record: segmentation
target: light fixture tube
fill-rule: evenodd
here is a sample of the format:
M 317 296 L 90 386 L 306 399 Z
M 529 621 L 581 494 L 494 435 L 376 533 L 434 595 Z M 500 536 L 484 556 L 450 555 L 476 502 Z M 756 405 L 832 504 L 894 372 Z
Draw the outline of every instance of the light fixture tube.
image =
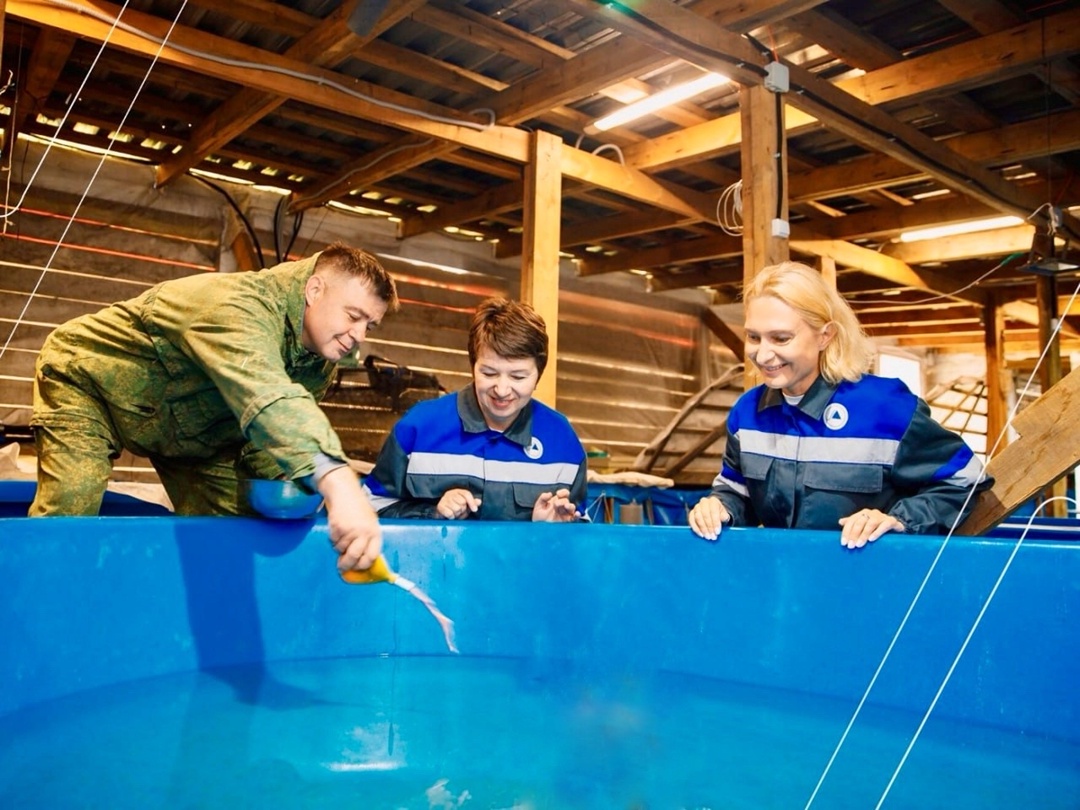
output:
M 707 73 L 693 80 L 659 92 L 626 106 L 614 113 L 597 120 L 591 127 L 597 130 L 604 131 L 622 125 L 663 108 L 687 99 L 728 82 L 730 78 L 714 73 Z
M 905 243 L 939 238 L 1002 228 L 1023 224 L 1024 220 L 1016 216 L 1001 216 L 994 218 L 978 220 L 902 232 L 898 237 L 899 241 Z

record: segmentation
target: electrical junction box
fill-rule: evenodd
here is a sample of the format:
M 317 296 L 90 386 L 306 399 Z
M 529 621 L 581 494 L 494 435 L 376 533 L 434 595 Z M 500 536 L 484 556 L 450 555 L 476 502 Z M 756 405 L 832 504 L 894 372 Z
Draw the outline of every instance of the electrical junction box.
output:
M 772 220 L 771 227 L 771 232 L 773 237 L 786 238 L 790 237 L 790 226 L 787 220 L 776 218 Z
M 789 71 L 786 65 L 776 62 L 771 62 L 765 67 L 766 73 L 764 80 L 764 86 L 769 90 L 776 93 L 786 93 L 789 89 Z

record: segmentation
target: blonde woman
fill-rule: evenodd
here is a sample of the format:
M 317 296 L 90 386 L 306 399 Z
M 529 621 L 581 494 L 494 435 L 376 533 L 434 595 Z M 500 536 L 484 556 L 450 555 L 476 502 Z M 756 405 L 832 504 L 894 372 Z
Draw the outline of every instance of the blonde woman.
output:
M 746 355 L 763 377 L 763 384 L 742 395 L 728 415 L 728 438 L 722 466 L 710 493 L 691 510 L 688 523 L 697 535 L 715 541 L 723 525 L 784 527 L 827 530 L 839 527 L 843 546 L 857 549 L 889 532 L 944 534 L 975 504 L 968 491 L 993 484 L 963 439 L 932 420 L 928 406 L 899 380 L 867 374 L 874 351 L 849 305 L 812 269 L 795 261 L 763 269 L 744 290 Z

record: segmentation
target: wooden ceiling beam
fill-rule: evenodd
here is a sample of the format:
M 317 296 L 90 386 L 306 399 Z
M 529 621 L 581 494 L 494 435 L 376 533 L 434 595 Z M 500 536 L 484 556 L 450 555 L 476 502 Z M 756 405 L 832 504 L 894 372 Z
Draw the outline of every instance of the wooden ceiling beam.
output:
M 157 168 L 156 184 L 161 187 L 201 162 L 204 157 L 227 143 L 285 102 L 288 96 L 268 93 L 246 86 L 198 124 L 184 149 Z M 364 44 L 423 4 L 424 0 L 394 0 L 383 11 L 379 19 L 362 38 L 348 28 L 349 16 L 359 0 L 350 0 L 339 7 L 317 26 L 286 50 L 285 56 L 289 59 L 321 67 L 335 65 Z
M 973 159 L 989 165 L 1015 160 L 1025 160 L 1045 152 L 1048 146 L 1054 151 L 1080 150 L 1080 111 L 1071 111 L 1050 117 L 1051 123 L 1036 121 L 1005 127 L 997 131 L 956 137 L 948 141 L 951 147 Z M 987 204 L 960 195 L 945 203 L 930 201 L 887 213 L 878 210 L 846 216 L 817 226 L 822 235 L 837 239 L 872 237 L 900 230 L 995 215 L 999 212 Z M 871 155 L 847 163 L 789 175 L 789 186 L 792 202 L 810 202 L 817 198 L 828 198 L 847 195 L 925 176 L 896 159 L 878 155 Z M 618 237 L 622 226 L 616 221 L 600 220 L 584 241 L 599 243 Z M 515 255 L 508 244 L 506 255 Z M 948 208 L 938 211 L 939 204 Z
M 663 52 L 625 37 L 619 37 L 582 54 L 556 62 L 528 77 L 478 102 L 477 107 L 493 110 L 497 121 L 505 125 L 514 125 L 546 114 L 551 110 L 594 93 L 603 93 L 615 85 L 632 79 L 643 72 L 665 65 L 671 61 L 671 57 Z M 409 140 L 402 140 L 402 153 L 395 153 L 371 166 L 372 172 L 357 172 L 347 167 L 348 178 L 357 188 L 368 184 L 380 172 L 396 172 L 416 163 L 435 158 L 443 158 L 461 144 L 446 143 L 433 146 L 428 155 L 418 155 L 409 151 Z M 790 8 L 791 0 L 760 0 L 750 9 L 727 9 L 724 4 L 706 3 L 705 8 L 715 5 L 714 13 L 727 24 L 735 24 L 751 15 L 766 18 L 780 8 Z M 319 204 L 316 198 L 294 201 L 297 208 Z M 437 17 L 443 25 L 458 25 L 443 14 Z M 568 0 L 559 0 L 565 6 Z
M 836 86 L 795 65 L 787 64 L 793 91 L 787 94 L 788 103 L 824 122 L 830 129 L 865 146 L 913 165 L 947 186 L 1003 211 L 1025 216 L 1039 209 L 1041 200 L 1007 182 L 861 98 L 883 101 L 891 95 L 909 96 L 913 68 L 907 64 L 875 73 L 891 72 L 888 85 L 879 74 L 873 82 L 867 75 Z M 710 70 L 722 71 L 744 84 L 761 83 L 765 58 L 743 40 L 720 26 L 712 25 L 693 12 L 666 0 L 640 0 L 633 8 L 604 6 L 602 13 L 612 26 Z M 1005 63 L 1021 70 L 1026 64 L 1044 59 L 1049 51 L 1067 53 L 1080 48 L 1080 9 L 986 38 L 994 43 L 978 43 L 985 48 L 962 64 L 940 63 L 939 71 L 947 66 L 950 82 L 962 88 L 969 74 L 985 70 L 984 60 L 999 52 L 1006 39 L 1013 46 Z M 1080 241 L 1080 223 L 1066 215 L 1063 227 Z M 854 96 L 849 90 L 856 85 L 863 91 Z M 580 4 L 592 4 L 595 0 L 571 0 Z M 936 53 L 919 59 L 940 58 Z M 1027 41 L 1036 37 L 1035 47 Z
M 413 99 L 416 112 L 382 108 L 373 102 L 354 97 L 320 81 L 342 79 L 338 74 L 238 43 L 191 30 L 174 28 L 170 41 L 197 51 L 211 50 L 251 64 L 265 64 L 264 68 L 229 65 L 164 46 L 160 58 L 253 86 L 265 92 L 295 97 L 335 111 L 349 111 L 360 117 L 371 118 L 427 137 L 440 138 L 521 163 L 527 159 L 527 132 L 496 125 L 482 131 L 425 117 L 423 108 L 436 107 Z M 710 218 L 712 203 L 705 195 L 655 180 L 642 173 L 602 158 L 564 147 L 562 165 L 567 177 L 603 187 L 621 195 L 702 219 Z M 80 14 L 74 7 L 43 5 L 32 0 L 9 0 L 11 13 L 100 41 L 110 29 L 95 13 L 116 13 L 117 9 L 103 3 Z M 111 39 L 117 46 L 146 54 L 158 51 L 155 43 L 124 31 L 114 31 Z M 128 10 L 125 18 L 129 23 L 153 35 L 165 37 L 167 21 Z M 364 92 L 386 98 L 399 95 L 367 85 Z M 291 73 L 307 74 L 314 81 L 306 81 Z M 437 114 L 454 116 L 454 111 L 442 110 Z M 86 0 L 73 0 L 77 6 Z
M 517 209 L 521 209 L 523 205 L 524 180 L 505 183 L 495 186 L 468 201 L 441 208 L 435 212 L 428 214 L 417 214 L 403 219 L 398 228 L 398 238 L 405 238 L 426 232 L 440 230 L 446 227 Z
M 297 39 L 303 36 L 320 22 L 319 18 L 288 6 L 271 0 L 230 0 L 224 8 L 220 0 L 191 0 L 191 5 L 200 6 L 216 13 L 224 13 L 233 18 L 261 28 Z
M 476 46 L 541 70 L 555 65 L 572 57 L 573 52 L 547 41 L 458 4 L 451 11 L 436 2 L 420 4 L 411 14 L 412 19 L 461 40 L 470 42 Z
M 984 350 L 983 334 L 953 334 L 931 335 L 916 337 L 896 337 L 896 344 L 901 347 L 932 349 L 939 353 L 960 353 L 981 354 Z M 1045 345 L 1039 341 L 1037 329 L 1006 329 L 1004 346 L 1006 358 L 1027 359 L 1040 353 Z M 1069 341 L 1062 340 L 1062 352 L 1074 352 L 1080 350 L 1080 340 Z M 1010 367 L 1016 367 L 1016 362 L 1009 362 Z
M 34 43 L 28 64 L 20 72 L 16 94 L 4 133 L 3 168 L 9 171 L 14 153 L 14 147 L 18 134 L 26 128 L 27 122 L 33 122 L 46 106 L 50 95 L 74 47 L 76 39 L 73 35 L 56 29 L 46 28 L 40 31 Z M 0 76 L 0 83 L 7 80 Z
M 1026 19 L 1017 14 L 1010 8 L 997 0 L 939 0 L 939 4 L 984 36 L 1024 23 Z M 1048 60 L 1046 64 L 1037 66 L 1033 72 L 1057 93 L 1074 105 L 1080 104 L 1080 97 L 1075 89 L 1080 81 L 1080 73 L 1068 59 L 1059 57 Z
M 903 231 L 937 226 L 943 224 L 999 216 L 998 212 L 985 204 L 959 195 L 951 195 L 946 198 L 929 199 L 900 207 L 877 208 L 846 215 L 815 225 L 821 233 L 832 238 L 848 240 L 864 238 L 878 238 L 894 236 Z
M 646 278 L 646 290 L 655 293 L 694 288 L 712 288 L 712 292 L 720 299 L 715 303 L 734 303 L 738 300 L 737 296 L 726 296 L 721 288 L 726 286 L 741 287 L 742 281 L 741 263 L 734 267 L 722 269 L 698 267 L 683 265 L 675 272 L 666 272 L 652 271 Z
M 985 298 L 981 291 L 973 290 L 952 293 L 948 292 L 957 288 L 954 281 L 942 274 L 922 269 L 917 271 L 904 262 L 845 241 L 804 239 L 797 238 L 794 233 L 790 243 L 792 252 L 821 257 L 831 257 L 840 265 L 853 268 L 903 287 L 926 290 L 983 305 Z
M 881 253 L 911 264 L 919 264 L 929 262 L 945 262 L 959 259 L 993 257 L 1016 253 L 1029 253 L 1036 228 L 1030 225 L 1018 226 L 907 243 L 887 244 Z
M 586 244 L 597 244 L 617 238 L 622 238 L 674 227 L 681 227 L 697 221 L 671 212 L 659 212 L 647 210 L 596 219 L 564 226 L 562 230 L 562 248 Z M 506 258 L 515 256 L 520 254 L 521 247 L 519 238 L 512 236 L 500 240 L 495 252 L 497 258 Z
M 1020 63 L 1024 68 L 1044 59 L 1035 43 L 1030 43 L 1034 24 L 1027 24 L 998 36 L 989 43 L 979 40 L 954 46 L 872 71 L 859 78 L 841 80 L 834 85 L 867 104 L 878 105 L 901 99 L 911 101 L 924 96 L 959 90 L 980 83 L 1000 80 L 1000 63 Z M 740 133 L 737 114 L 730 114 L 679 133 L 663 136 L 623 150 L 627 161 L 639 168 L 664 168 L 733 153 L 739 149 Z M 820 124 L 819 117 L 807 111 L 792 109 L 790 103 L 785 113 L 787 133 L 791 137 Z M 1075 37 L 1060 35 L 1046 46 L 1055 48 L 1059 56 L 1075 52 L 1078 47 Z M 1080 24 L 1078 15 L 1068 11 L 1053 27 L 1059 32 L 1069 25 Z M 1017 54 L 1016 43 L 1019 39 L 1026 44 L 1022 54 Z M 963 70 L 953 71 L 953 63 L 964 66 Z M 1044 151 L 1046 134 L 1045 127 L 1042 133 Z M 593 0 L 575 0 L 584 3 Z
M 587 260 L 580 265 L 578 273 L 581 277 L 615 272 L 697 262 L 709 259 L 728 258 L 743 255 L 742 238 L 720 234 L 716 236 L 682 240 L 669 245 L 638 251 L 625 251 L 613 257 L 601 257 Z
M 802 34 L 848 65 L 869 72 L 905 61 L 904 54 L 858 27 L 852 22 L 831 11 L 827 6 L 794 16 L 790 23 Z M 999 126 L 999 121 L 964 95 L 955 94 L 950 96 L 927 98 L 922 102 L 926 108 L 963 131 L 977 131 Z
M 954 137 L 947 141 L 949 148 L 968 159 L 986 165 L 1000 164 L 1011 161 L 1020 162 L 1051 153 L 1071 151 L 1080 148 L 1080 109 L 1052 115 L 1046 118 L 1008 126 L 996 130 Z M 845 163 L 804 172 L 792 172 L 789 176 L 789 189 L 792 201 L 827 198 L 919 180 L 929 175 L 895 158 L 879 154 L 873 154 Z

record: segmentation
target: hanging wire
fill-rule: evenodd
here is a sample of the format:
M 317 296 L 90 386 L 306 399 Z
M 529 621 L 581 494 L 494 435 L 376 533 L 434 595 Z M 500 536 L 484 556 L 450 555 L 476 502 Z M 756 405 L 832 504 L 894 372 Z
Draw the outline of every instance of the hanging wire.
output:
M 743 232 L 742 213 L 742 179 L 726 187 L 718 199 L 716 213 L 717 223 L 724 233 L 730 236 L 741 236 Z
M 228 203 L 237 215 L 245 229 L 251 239 L 261 267 L 265 268 L 265 261 L 261 245 L 256 232 L 250 220 L 228 192 L 223 188 L 205 178 L 194 174 L 193 177 L 221 195 Z
M 1011 254 L 989 270 L 967 284 L 952 291 L 938 294 L 914 301 L 904 301 L 904 306 L 912 306 L 926 304 L 954 297 L 976 286 L 996 272 L 1002 269 L 1012 261 L 1028 254 L 1020 252 Z M 859 306 L 876 304 L 880 305 L 895 306 L 899 303 L 897 299 L 858 299 Z

